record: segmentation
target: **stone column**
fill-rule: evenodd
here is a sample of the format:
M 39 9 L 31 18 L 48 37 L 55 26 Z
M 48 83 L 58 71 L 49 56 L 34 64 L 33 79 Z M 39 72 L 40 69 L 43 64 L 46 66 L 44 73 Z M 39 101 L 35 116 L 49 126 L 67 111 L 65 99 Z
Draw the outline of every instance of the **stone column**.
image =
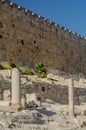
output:
M 69 114 L 70 116 L 74 116 L 74 83 L 72 79 L 69 79 Z
M 17 68 L 13 68 L 12 71 L 12 95 L 11 106 L 10 111 L 13 112 L 21 111 L 21 98 L 20 93 L 21 95 L 20 89 L 21 91 L 20 84 L 20 77 L 19 70 Z

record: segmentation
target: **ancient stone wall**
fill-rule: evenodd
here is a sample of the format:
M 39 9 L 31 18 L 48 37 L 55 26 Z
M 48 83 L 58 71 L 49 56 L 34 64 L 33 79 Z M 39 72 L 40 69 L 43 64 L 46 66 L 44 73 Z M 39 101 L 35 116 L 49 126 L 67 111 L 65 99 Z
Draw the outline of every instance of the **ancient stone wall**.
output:
M 68 104 L 69 101 L 68 98 L 69 100 L 68 95 L 69 97 L 68 90 L 68 86 L 64 86 L 60 85 L 51 84 L 44 82 L 46 83 L 40 82 L 33 82 L 30 84 L 29 85 L 29 81 L 28 84 L 21 84 L 21 98 L 24 98 L 26 94 L 37 93 L 38 93 L 44 97 L 46 99 L 50 99 L 56 102 L 58 102 L 64 104 Z M 9 81 L 3 80 L 4 81 L 0 81 L 0 100 L 4 100 L 2 99 L 7 100 L 9 99 L 8 95 L 6 94 L 8 93 L 8 89 L 10 92 L 11 93 L 12 86 L 10 85 L 12 85 L 10 79 Z M 74 104 L 77 104 L 78 105 L 85 102 L 86 104 L 86 88 L 74 88 Z M 10 99 L 11 97 L 13 95 L 10 95 Z M 4 99 L 4 98 L 5 97 L 7 98 Z M 8 96 L 7 97 L 6 96 L 6 95 Z M 6 92 L 7 90 L 7 93 Z M 5 92 L 5 95 L 4 94 Z
M 35 76 L 36 75 L 30 76 L 21 75 L 21 98 L 25 98 L 26 96 L 26 94 L 37 93 L 38 93 L 44 97 L 44 98 L 53 100 L 54 101 L 64 104 L 68 104 L 69 100 L 68 101 L 69 93 L 69 85 L 65 83 L 66 79 L 65 78 L 64 83 L 65 85 L 64 86 L 61 82 L 60 84 L 61 81 L 53 81 L 49 79 L 49 81 L 47 78 L 42 81 L 44 79 L 40 79 Z M 11 70 L 0 70 L 0 100 L 10 100 L 8 99 L 12 97 L 12 81 L 11 72 L 12 74 Z M 74 103 L 76 104 L 80 104 L 84 102 L 86 103 L 86 80 L 83 79 L 83 81 L 81 78 L 82 82 L 80 80 L 76 82 L 75 80 L 74 85 Z M 80 86 L 78 85 L 81 84 Z M 78 82 L 80 83 L 77 83 Z
M 82 37 L 79 35 L 69 30 L 50 21 L 41 16 L 40 16 L 22 8 L 19 6 L 7 0 L 0 0 L 0 61 L 13 61 L 17 63 L 19 65 L 28 66 L 28 65 L 33 68 L 35 63 L 39 61 L 43 61 L 46 66 L 46 67 L 56 69 L 63 71 L 74 73 L 82 73 L 86 74 L 86 65 L 85 67 L 86 59 L 86 38 Z
M 58 84 L 58 85 L 46 83 L 45 81 L 45 83 L 41 82 L 33 82 L 32 85 L 29 84 L 25 86 L 27 87 L 23 88 L 22 87 L 22 92 L 23 94 L 25 90 L 25 93 L 30 93 L 28 94 L 33 93 L 38 93 L 44 97 L 44 98 L 53 100 L 54 101 L 64 104 L 68 104 L 69 102 L 69 87 L 67 86 L 63 86 Z M 74 104 L 78 105 L 85 102 L 86 104 L 86 88 L 74 88 Z

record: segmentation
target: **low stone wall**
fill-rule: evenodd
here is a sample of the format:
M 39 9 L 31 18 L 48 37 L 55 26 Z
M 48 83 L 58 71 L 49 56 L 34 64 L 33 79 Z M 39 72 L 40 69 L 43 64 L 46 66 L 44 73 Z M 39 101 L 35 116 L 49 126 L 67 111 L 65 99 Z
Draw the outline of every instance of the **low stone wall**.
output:
M 68 87 L 66 86 L 57 85 L 53 84 L 46 83 L 36 82 L 32 82 L 32 84 L 24 85 L 26 86 L 22 85 L 21 84 L 22 89 L 22 93 L 21 94 L 22 98 L 25 97 L 26 92 L 27 93 L 37 93 L 41 94 L 44 98 L 49 99 L 51 99 L 57 102 L 64 104 L 68 104 Z M 74 88 L 74 100 L 75 104 L 81 104 L 82 102 L 86 102 L 86 88 Z M 9 100 L 9 97 L 8 94 L 9 96 L 8 92 L 8 88 L 9 89 L 11 93 L 11 82 L 0 82 L 0 100 L 4 99 L 5 100 Z M 7 89 L 7 93 L 6 92 Z M 7 95 L 7 98 L 6 96 Z M 11 98 L 11 95 L 10 96 Z
M 64 104 L 68 104 L 68 99 L 69 101 L 68 94 L 69 96 L 68 86 L 64 86 L 52 84 L 46 83 L 37 82 L 33 82 L 32 85 L 28 84 L 29 85 L 26 85 L 25 89 L 23 91 L 25 90 L 26 92 L 24 93 L 37 93 L 41 94 L 44 98 L 51 99 L 57 102 Z M 86 88 L 74 88 L 74 100 L 75 104 L 81 104 L 82 102 L 86 102 Z
M 0 82 L 0 100 L 10 100 L 11 99 L 11 82 L 8 82 L 8 81 L 5 82 L 5 81 L 2 81 Z M 10 95 L 8 93 L 10 93 Z M 9 96 L 8 96 L 9 95 Z M 10 96 L 10 97 L 9 96 Z
M 29 85 L 29 84 L 25 86 L 25 90 L 26 92 L 24 93 L 37 93 L 41 94 L 44 98 L 51 99 L 57 102 L 63 103 L 67 103 L 68 101 L 68 97 L 67 99 L 68 95 L 68 87 L 66 86 L 57 85 L 46 83 L 36 82 L 32 82 L 32 85 Z
M 57 102 L 64 104 L 68 104 L 68 99 L 69 101 L 68 96 L 69 92 L 68 90 L 68 86 L 66 85 L 59 84 L 58 80 L 54 82 L 55 81 L 51 81 L 47 79 L 44 80 L 44 82 L 41 78 L 40 81 L 36 80 L 35 76 L 30 78 L 31 77 L 25 76 L 21 76 L 21 90 L 22 88 L 21 95 L 21 96 L 23 99 L 28 92 L 28 94 L 33 93 L 37 93 L 41 94 L 44 98 L 49 99 L 51 99 Z M 0 72 L 0 76 L 1 74 L 0 81 L 0 100 L 9 100 L 10 97 L 11 99 L 11 71 L 9 70 L 3 70 L 1 71 Z M 82 102 L 86 102 L 86 88 L 74 87 L 74 100 L 75 104 L 81 104 Z M 33 79 L 33 80 L 30 79 L 34 78 Z
M 11 78 L 11 70 L 9 69 L 7 70 L 0 70 L 0 80 L 3 76 L 3 78 L 9 78 L 7 79 Z

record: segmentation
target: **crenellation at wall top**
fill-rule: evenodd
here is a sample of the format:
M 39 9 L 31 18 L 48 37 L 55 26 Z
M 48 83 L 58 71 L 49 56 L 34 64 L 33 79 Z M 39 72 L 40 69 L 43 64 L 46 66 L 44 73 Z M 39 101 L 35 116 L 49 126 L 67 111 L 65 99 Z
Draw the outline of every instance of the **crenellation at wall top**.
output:
M 41 20 L 45 20 L 43 21 L 50 24 L 50 25 L 55 27 L 56 28 L 57 27 L 62 30 L 66 31 L 70 34 L 72 34 L 72 35 L 77 37 L 78 38 L 86 40 L 86 37 L 84 37 L 79 34 L 74 32 L 69 29 L 67 29 L 67 28 L 53 22 L 48 19 L 46 19 L 46 18 L 35 13 L 30 11 L 31 10 L 28 10 L 20 6 L 15 3 L 10 1 L 11 0 L 1 0 L 1 2 L 8 3 L 13 9 L 13 7 L 17 8 L 17 9 L 25 12 L 26 13 L 30 13 L 31 15 L 36 17 L 40 19 Z
M 23 7 L 19 6 L 15 3 L 14 3 L 9 0 L 1 0 L 2 3 L 7 3 L 8 4 L 13 8 L 14 7 L 21 10 L 24 9 Z

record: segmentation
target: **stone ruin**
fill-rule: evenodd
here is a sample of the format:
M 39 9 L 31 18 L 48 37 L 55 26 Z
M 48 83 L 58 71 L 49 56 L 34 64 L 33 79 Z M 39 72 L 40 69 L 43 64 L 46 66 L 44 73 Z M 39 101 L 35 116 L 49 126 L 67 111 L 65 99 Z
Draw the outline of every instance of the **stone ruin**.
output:
M 62 128 L 65 130 L 69 129 L 68 130 L 72 129 L 85 127 L 86 117 L 86 106 L 85 93 L 85 89 L 82 88 L 83 91 L 78 91 L 78 87 L 77 90 L 78 95 L 79 93 L 79 99 L 81 102 L 81 104 L 75 105 L 75 94 L 74 89 L 77 84 L 74 80 L 73 78 L 68 79 L 63 81 L 63 77 L 59 77 L 59 78 L 55 75 L 48 74 L 47 78 L 41 79 L 34 75 L 32 76 L 21 75 L 18 69 L 16 68 L 11 69 L 13 70 L 1 70 L 0 72 L 2 76 L 0 78 L 0 89 L 2 89 L 0 93 L 0 117 L 2 117 L 2 121 L 0 123 L 3 126 L 4 130 L 8 128 L 13 128 L 13 130 L 17 129 L 18 126 L 23 128 L 21 129 L 26 130 L 37 130 L 45 130 L 52 130 L 52 129 L 56 130 Z M 66 92 L 68 92 L 67 101 L 65 102 L 64 93 L 65 95 L 64 88 L 65 86 L 66 88 L 68 84 L 68 87 Z M 60 103 L 59 100 L 61 98 L 62 96 L 62 99 L 64 102 Z M 57 98 L 54 92 L 59 91 L 60 93 L 57 93 Z M 61 93 L 60 91 L 62 91 L 63 95 L 61 94 L 59 99 L 59 94 Z M 81 78 L 78 84 L 78 85 L 81 84 Z M 57 87 L 61 81 L 60 87 L 61 88 Z M 62 84 L 66 84 L 64 86 L 62 90 Z M 80 96 L 83 92 L 84 96 Z M 48 91 L 49 84 L 50 86 L 49 90 Z M 52 84 L 54 85 L 52 87 L 51 83 Z M 85 83 L 85 79 L 83 79 L 84 81 Z M 55 101 L 55 96 L 56 98 L 56 100 Z M 34 87 L 33 85 L 34 82 Z M 46 95 L 47 92 L 47 97 Z M 11 121 L 12 123 L 9 122 Z
M 13 3 L 8 0 L 0 0 L 0 50 L 1 48 L 0 55 L 0 61 L 13 61 L 23 66 L 29 66 L 33 68 L 34 64 L 40 60 L 44 62 L 46 66 L 51 68 L 56 69 L 70 73 L 76 74 L 82 73 L 86 75 L 86 69 L 85 65 L 86 59 L 86 38 L 81 36 L 78 34 L 66 28 L 48 20 L 43 17 L 36 14 Z M 57 118 L 64 122 L 66 121 L 72 123 L 69 118 L 61 120 L 60 116 L 64 116 L 60 113 L 64 113 L 68 109 L 67 113 L 71 116 L 73 116 L 77 113 L 76 110 L 75 105 L 79 105 L 79 109 L 81 104 L 83 109 L 84 106 L 83 115 L 86 115 L 86 106 L 82 105 L 86 103 L 86 79 L 82 78 L 78 81 L 71 78 L 67 79 L 63 77 L 59 77 L 55 75 L 51 75 L 46 79 L 40 81 L 36 76 L 34 81 L 32 77 L 24 76 L 20 76 L 19 71 L 15 68 L 7 71 L 4 70 L 3 72 L 0 69 L 0 73 L 6 73 L 0 75 L 0 111 L 8 111 L 11 113 L 16 112 L 20 112 L 26 109 L 32 107 L 34 108 L 39 107 L 39 112 L 41 105 L 43 111 L 41 112 L 47 113 L 47 106 L 52 109 L 57 110 L 54 112 L 50 111 L 49 115 L 54 115 L 59 108 L 60 114 Z M 22 115 L 22 119 L 18 114 L 16 121 L 31 123 L 31 121 L 27 115 L 28 112 L 26 112 L 26 116 Z M 41 121 L 41 115 L 38 114 L 38 118 L 33 118 L 32 122 L 37 123 L 43 123 L 44 120 Z M 55 103 L 60 104 L 58 103 L 69 105 L 65 107 L 63 104 L 64 109 L 62 106 L 55 105 Z M 47 122 L 54 119 L 48 117 Z M 0 125 L 7 125 L 0 121 Z M 8 127 L 13 127 L 12 124 Z M 79 122 L 80 126 L 83 124 Z M 49 130 L 53 130 L 50 127 Z M 29 117 L 31 113 L 30 110 Z M 31 119 L 33 117 L 31 114 Z M 83 123 L 85 126 L 85 121 Z M 10 46 L 12 49 L 11 51 Z M 36 113 L 35 117 L 37 116 Z
M 20 83 L 22 82 L 20 76 L 21 78 L 19 70 L 16 68 L 11 69 L 13 70 L 9 70 L 6 72 L 5 70 L 5 77 L 3 72 L 4 80 L 4 82 L 2 82 L 3 77 L 2 79 L 2 76 L 1 79 L 2 85 L 1 83 L 1 88 L 2 88 L 3 85 L 3 93 L 1 89 L 0 100 L 1 99 L 2 102 L 2 98 L 5 102 L 4 103 L 9 101 L 10 111 L 11 112 L 15 112 L 23 110 L 21 109 L 26 109 L 26 107 L 30 107 L 32 104 L 32 108 L 34 105 L 34 107 L 41 106 L 41 101 L 46 101 L 43 99 L 46 98 L 46 95 L 47 90 L 45 90 L 46 88 L 45 86 L 41 88 L 42 90 L 42 92 L 41 92 L 38 90 L 37 92 L 37 88 L 36 88 L 37 84 L 35 84 L 36 86 L 34 87 L 32 86 L 34 85 L 32 85 L 30 80 L 26 82 L 27 81 L 22 81 L 25 83 Z M 74 92 L 74 79 L 68 79 L 69 88 L 67 88 L 67 91 L 69 96 L 67 96 L 68 100 L 67 104 L 69 104 L 69 113 L 70 115 L 74 115 L 74 106 L 76 102 L 77 104 L 77 99 L 75 102 L 74 95 L 75 97 Z M 38 95 L 36 94 L 37 99 L 38 97 L 38 102 L 35 99 L 35 98 L 34 94 L 36 93 L 40 93 Z M 82 96 L 78 98 L 82 98 L 82 102 L 84 101 L 85 103 L 85 96 Z M 48 98 L 52 95 L 53 98 L 53 95 L 52 93 L 48 93 L 51 94 L 47 97 L 48 99 L 52 99 L 52 98 Z M 9 81 L 5 80 L 7 74 Z M 56 80 L 53 75 L 53 77 L 52 78 L 54 83 L 54 80 Z M 62 101 L 64 97 L 64 103 L 63 103 L 64 105 L 65 101 L 64 95 L 63 95 Z M 34 90 L 33 92 L 31 89 L 31 85 Z M 64 90 L 64 88 L 62 91 L 65 95 Z M 79 90 L 77 93 L 80 95 L 80 94 Z M 22 84 L 24 88 L 23 90 L 22 88 Z M 27 88 L 29 87 L 29 91 Z M 56 92 L 56 88 L 52 88 L 55 89 Z M 81 89 L 85 92 L 83 89 L 83 88 Z M 49 90 L 52 92 L 55 92 L 53 91 Z M 58 94 L 57 92 L 57 96 L 58 98 Z M 29 102 L 32 100 L 33 102 Z M 58 102 L 60 101 L 58 100 L 56 101 Z M 57 90 L 59 91 L 58 87 Z M 54 100 L 54 97 L 53 100 L 55 101 L 57 100 Z M 42 98 L 43 95 L 44 98 Z M 36 104 L 34 103 L 36 101 Z M 60 90 L 61 92 L 61 87 Z M 33 93 L 32 95 L 30 94 Z M 62 93 L 61 96 L 62 98 Z M 2 104 L 3 106 L 3 101 Z M 40 87 L 38 88 L 40 89 Z M 41 94 L 41 96 L 39 95 Z M 44 95 L 45 93 L 45 97 Z M 4 70 L 3 71 L 4 73 Z M 49 76 L 48 77 L 49 79 Z M 51 79 L 51 76 L 50 77 Z M 9 82 L 10 81 L 12 82 Z M 28 85 L 29 83 L 29 86 Z M 55 87 L 55 84 L 54 85 Z M 6 85 L 8 86 L 5 86 Z
M 86 55 L 85 51 L 86 45 L 86 38 L 81 36 L 78 34 L 64 27 L 59 25 L 52 22 L 47 19 L 19 6 L 16 4 L 8 0 L 1 0 L 0 3 L 0 30 L 1 28 L 0 37 L 0 49 L 1 47 L 0 56 L 0 61 L 13 61 L 19 65 L 26 66 L 30 65 L 29 66 L 33 68 L 34 64 L 38 61 L 43 61 L 47 67 L 47 69 L 52 68 L 56 70 L 60 70 L 66 72 L 76 74 L 76 73 L 80 74 L 81 73 L 86 74 L 86 66 L 85 68 Z M 48 80 L 47 84 L 46 82 L 41 83 L 39 80 L 39 82 L 31 81 L 30 83 L 28 77 L 24 78 L 25 77 L 21 77 L 22 80 L 27 80 L 23 83 L 21 80 L 21 94 L 18 92 L 21 96 L 22 102 L 24 102 L 25 94 L 38 93 L 44 97 L 46 99 L 51 99 L 57 102 L 63 103 L 64 104 L 68 104 L 70 99 L 68 98 L 70 93 L 68 90 L 69 83 L 64 82 L 65 78 L 61 79 L 61 81 L 59 85 L 57 82 L 57 76 L 54 80 L 53 78 L 49 77 L 52 82 Z M 2 76 L 1 79 L 2 79 L 0 83 L 1 88 L 0 93 L 0 99 L 5 99 L 5 101 L 8 94 L 8 98 L 10 101 L 10 97 L 16 97 L 12 93 L 16 93 L 16 89 L 13 85 L 11 86 L 11 79 L 9 78 L 4 80 Z M 74 104 L 81 104 L 82 102 L 86 102 L 86 92 L 85 88 L 86 84 L 84 82 L 80 81 L 78 85 L 78 82 L 74 80 Z M 17 102 L 17 99 L 12 98 L 12 103 L 11 105 L 12 107 L 16 99 Z M 12 53 L 10 48 L 10 47 L 12 48 Z M 15 88 L 13 91 L 11 88 Z M 17 97 L 19 101 L 18 95 L 17 96 Z M 3 46 L 4 43 L 4 48 Z

